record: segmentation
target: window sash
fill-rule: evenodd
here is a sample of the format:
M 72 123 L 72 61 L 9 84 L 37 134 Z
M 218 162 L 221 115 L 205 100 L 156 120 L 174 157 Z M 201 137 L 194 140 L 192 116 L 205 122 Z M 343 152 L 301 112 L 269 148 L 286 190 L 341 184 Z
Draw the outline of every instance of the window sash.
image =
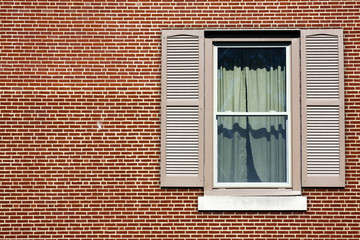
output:
M 278 44 L 274 43 L 270 44 L 238 44 L 238 45 L 230 44 L 232 45 L 225 44 L 217 45 L 213 44 L 213 110 L 214 108 L 213 115 L 213 154 L 214 158 L 213 163 L 213 184 L 214 188 L 288 188 L 292 186 L 292 171 L 291 173 L 292 165 L 292 160 L 290 156 L 292 156 L 291 147 L 291 128 L 288 123 L 292 121 L 291 118 L 291 66 L 290 58 L 291 49 L 290 51 L 291 44 Z M 217 131 L 218 125 L 217 120 L 219 116 L 287 116 L 286 125 L 286 177 L 287 181 L 285 182 L 218 182 L 218 152 Z M 285 48 L 286 52 L 286 112 L 280 112 L 271 111 L 267 112 L 233 112 L 229 111 L 223 112 L 218 111 L 217 104 L 217 82 L 218 60 L 218 48 Z

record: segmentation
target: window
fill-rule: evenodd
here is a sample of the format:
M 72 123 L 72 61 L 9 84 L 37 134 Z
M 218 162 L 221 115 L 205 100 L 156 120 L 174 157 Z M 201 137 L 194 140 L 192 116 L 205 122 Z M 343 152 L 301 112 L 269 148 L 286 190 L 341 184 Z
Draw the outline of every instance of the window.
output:
M 204 187 L 204 197 L 199 199 L 199 209 L 236 210 L 304 210 L 304 200 L 306 208 L 306 198 L 301 196 L 301 187 L 343 187 L 345 183 L 344 158 L 344 129 L 342 30 L 279 30 L 245 31 L 193 30 L 164 30 L 162 37 L 162 82 L 161 187 Z M 302 207 L 293 205 L 298 202 Z
M 258 38 L 248 39 L 232 38 L 228 39 L 218 38 L 207 38 L 205 42 L 205 103 L 213 102 L 213 109 L 206 109 L 213 115 L 205 118 L 205 126 L 212 126 L 212 129 L 205 129 L 205 148 L 213 151 L 205 151 L 205 179 L 213 179 L 205 182 L 205 192 L 209 195 L 300 195 L 300 173 L 294 169 L 300 168 L 300 150 L 293 143 L 300 143 L 299 100 L 300 87 L 299 66 L 299 56 L 295 54 L 299 52 L 298 38 L 270 38 L 262 39 Z
M 269 186 L 286 187 L 290 186 L 290 168 L 291 164 L 290 157 L 290 128 L 287 127 L 287 123 L 290 118 L 290 94 L 289 44 L 214 44 L 214 95 L 214 139 L 214 187 L 265 187 Z

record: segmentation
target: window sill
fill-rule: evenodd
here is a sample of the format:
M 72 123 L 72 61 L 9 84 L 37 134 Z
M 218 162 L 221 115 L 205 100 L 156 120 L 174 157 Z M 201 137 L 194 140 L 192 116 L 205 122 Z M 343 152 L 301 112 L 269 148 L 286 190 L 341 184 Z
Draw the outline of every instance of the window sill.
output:
M 198 210 L 201 211 L 307 211 L 307 196 L 266 196 L 262 197 L 256 196 L 246 196 L 242 197 L 224 196 L 205 196 L 201 197 L 198 197 Z

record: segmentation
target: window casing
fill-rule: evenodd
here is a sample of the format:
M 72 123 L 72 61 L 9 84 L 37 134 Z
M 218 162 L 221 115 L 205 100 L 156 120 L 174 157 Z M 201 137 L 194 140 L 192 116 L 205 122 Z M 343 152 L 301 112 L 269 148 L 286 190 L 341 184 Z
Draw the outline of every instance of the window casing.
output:
M 299 64 L 299 38 L 281 39 L 276 38 L 262 39 L 253 38 L 249 39 L 233 39 L 207 38 L 205 41 L 205 143 L 205 195 L 300 195 L 300 162 L 300 148 L 293 142 L 300 143 L 300 103 L 299 99 L 300 89 Z M 218 182 L 218 162 L 217 153 L 218 149 L 217 136 L 218 127 L 217 120 L 222 117 L 226 118 L 232 116 L 248 118 L 261 117 L 269 118 L 277 116 L 283 116 L 287 118 L 285 126 L 286 130 L 286 180 L 280 181 L 269 181 L 265 182 L 247 181 L 223 182 Z M 218 102 L 217 97 L 217 63 L 218 65 L 217 55 L 218 49 L 223 47 L 261 49 L 280 48 L 285 49 L 286 67 L 286 106 L 285 111 L 226 111 L 226 109 L 219 111 L 217 106 Z

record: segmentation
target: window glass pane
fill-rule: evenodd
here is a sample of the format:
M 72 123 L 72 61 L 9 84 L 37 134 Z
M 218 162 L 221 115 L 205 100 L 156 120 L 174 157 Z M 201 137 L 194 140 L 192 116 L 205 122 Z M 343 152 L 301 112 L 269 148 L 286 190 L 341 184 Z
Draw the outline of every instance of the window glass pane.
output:
M 217 173 L 218 177 L 217 182 L 287 182 L 286 124 L 287 116 L 217 116 L 217 129 L 218 133 L 217 140 Z
M 255 48 L 251 47 L 247 48 L 235 47 L 218 47 L 217 91 L 217 111 L 222 112 L 286 112 L 286 51 L 285 47 L 263 48 Z

